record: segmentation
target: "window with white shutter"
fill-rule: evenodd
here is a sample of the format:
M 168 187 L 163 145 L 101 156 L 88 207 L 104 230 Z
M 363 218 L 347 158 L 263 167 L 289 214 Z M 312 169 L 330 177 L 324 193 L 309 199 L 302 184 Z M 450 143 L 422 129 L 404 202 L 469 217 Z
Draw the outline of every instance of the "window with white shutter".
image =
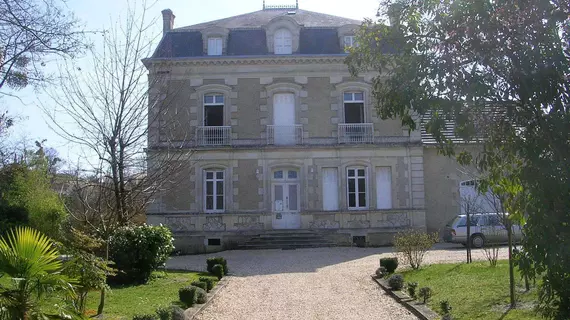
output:
M 338 168 L 323 168 L 322 171 L 323 206 L 323 210 L 330 211 L 339 210 L 338 187 L 339 183 L 338 178 Z
M 208 55 L 222 55 L 222 38 L 218 37 L 210 37 L 212 38 L 208 38 Z
M 376 185 L 377 207 L 379 209 L 392 209 L 392 190 L 391 186 L 392 182 L 391 171 L 391 167 L 376 167 Z
M 274 35 L 274 53 L 277 54 L 292 54 L 292 33 L 287 29 L 282 28 L 276 31 Z

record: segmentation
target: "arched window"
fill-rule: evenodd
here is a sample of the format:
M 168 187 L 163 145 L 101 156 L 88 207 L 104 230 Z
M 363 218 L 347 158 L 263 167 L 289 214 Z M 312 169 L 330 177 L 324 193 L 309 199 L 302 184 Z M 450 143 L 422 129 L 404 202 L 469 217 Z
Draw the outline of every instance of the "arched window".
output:
M 277 54 L 292 54 L 292 34 L 288 29 L 282 28 L 278 30 L 277 30 L 274 35 L 274 53 Z

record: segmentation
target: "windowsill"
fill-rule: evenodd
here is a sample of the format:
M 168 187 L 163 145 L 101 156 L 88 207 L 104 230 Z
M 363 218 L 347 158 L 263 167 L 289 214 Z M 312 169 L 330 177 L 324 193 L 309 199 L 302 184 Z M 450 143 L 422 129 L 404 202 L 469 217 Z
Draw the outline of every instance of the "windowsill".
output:
M 349 211 L 366 211 L 371 210 L 367 207 L 365 207 L 351 208 L 350 207 L 346 209 Z
M 211 211 L 206 210 L 205 212 L 204 210 L 204 213 L 209 214 L 218 214 L 225 213 L 225 210 L 215 210 L 213 211 L 209 210 Z

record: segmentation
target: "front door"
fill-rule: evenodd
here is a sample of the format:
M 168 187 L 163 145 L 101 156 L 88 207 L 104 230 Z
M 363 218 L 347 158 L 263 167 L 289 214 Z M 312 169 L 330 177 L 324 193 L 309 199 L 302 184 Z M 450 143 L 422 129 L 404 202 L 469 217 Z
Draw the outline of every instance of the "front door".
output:
M 274 143 L 277 145 L 288 145 L 295 144 L 296 139 L 295 134 L 295 98 L 294 94 L 286 93 L 274 94 L 273 114 L 274 132 Z
M 299 202 L 300 194 L 298 178 L 298 174 L 296 170 L 278 170 L 274 172 L 274 177 L 272 185 L 272 199 L 273 221 L 273 229 L 299 229 L 301 226 L 301 221 L 299 211 Z

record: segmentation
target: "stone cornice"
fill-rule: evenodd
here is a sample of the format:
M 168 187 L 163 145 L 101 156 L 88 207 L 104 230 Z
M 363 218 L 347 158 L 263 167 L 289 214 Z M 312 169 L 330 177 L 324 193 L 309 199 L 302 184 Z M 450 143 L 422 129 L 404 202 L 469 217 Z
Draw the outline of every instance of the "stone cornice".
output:
M 336 55 L 289 55 L 285 56 L 273 55 L 265 56 L 233 57 L 229 56 L 225 57 L 200 57 L 178 58 L 150 58 L 141 60 L 147 68 L 154 66 L 214 66 L 237 65 L 277 65 L 300 64 L 343 64 L 347 55 L 342 54 Z

